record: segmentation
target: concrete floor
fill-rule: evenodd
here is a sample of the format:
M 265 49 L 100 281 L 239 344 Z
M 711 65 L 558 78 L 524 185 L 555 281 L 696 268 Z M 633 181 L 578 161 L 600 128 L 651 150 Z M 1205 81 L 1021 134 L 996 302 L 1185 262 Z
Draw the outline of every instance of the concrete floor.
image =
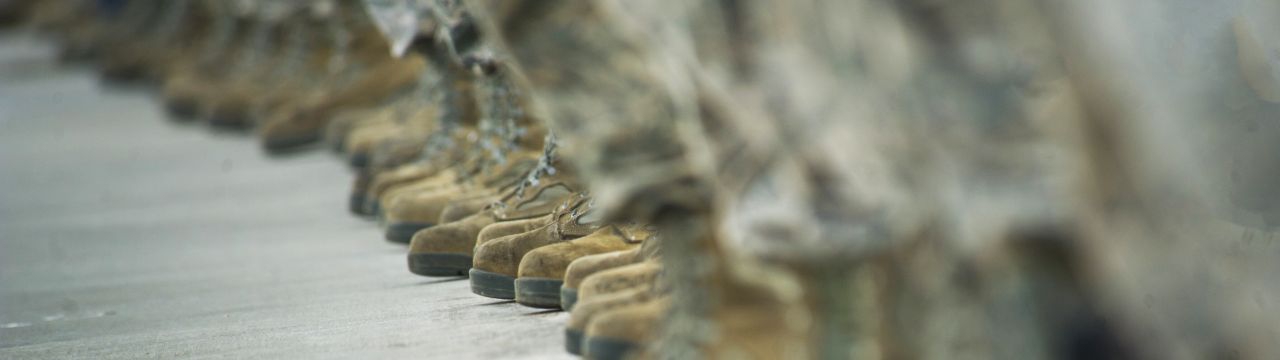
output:
M 569 358 L 561 349 L 564 313 L 543 311 L 472 295 L 466 279 L 433 279 L 414 276 L 405 270 L 405 247 L 384 242 L 376 224 L 347 215 L 345 201 L 351 176 L 331 154 L 317 152 L 286 158 L 266 158 L 249 138 L 215 134 L 200 126 L 168 123 L 152 93 L 139 90 L 108 89 L 98 84 L 92 70 L 54 66 L 50 45 L 23 34 L 0 34 L 0 358 L 451 358 Z

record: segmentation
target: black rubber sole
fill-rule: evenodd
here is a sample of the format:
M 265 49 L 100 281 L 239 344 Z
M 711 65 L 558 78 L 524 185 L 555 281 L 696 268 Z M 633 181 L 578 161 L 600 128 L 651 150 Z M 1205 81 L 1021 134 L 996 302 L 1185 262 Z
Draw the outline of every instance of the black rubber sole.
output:
M 541 308 L 561 308 L 561 302 L 560 289 L 564 280 L 549 278 L 534 278 L 522 277 L 515 280 L 515 300 L 520 304 L 527 306 Z
M 475 294 L 487 297 L 500 299 L 511 300 L 515 298 L 515 277 L 472 268 L 469 273 L 471 288 Z
M 371 159 L 368 153 L 353 153 L 348 156 L 348 165 L 354 168 L 361 169 L 365 168 L 370 165 Z
M 582 341 L 584 336 L 581 331 L 565 328 L 565 350 L 571 354 L 580 356 L 582 355 L 583 345 Z
M 195 121 L 199 114 L 199 109 L 197 105 L 194 101 L 184 100 L 169 100 L 165 106 L 166 110 L 173 120 L 183 122 Z
M 129 87 L 144 84 L 146 79 L 146 72 L 145 68 L 134 66 L 127 66 L 118 68 L 104 69 L 101 75 L 101 82 L 106 85 L 111 86 L 118 86 Z
M 562 286 L 560 290 L 560 303 L 562 308 L 567 311 L 571 311 L 576 304 L 578 297 L 578 290 L 571 288 L 566 288 Z
M 318 144 L 321 137 L 317 134 L 306 134 L 292 137 L 279 137 L 268 139 L 263 142 L 263 147 L 269 155 L 285 155 L 303 151 L 311 148 Z
M 249 119 L 248 114 L 242 111 L 227 111 L 216 111 L 209 117 L 209 125 L 218 130 L 242 132 L 250 129 L 252 123 Z
M 86 63 L 91 62 L 99 57 L 99 55 L 97 51 L 90 48 L 82 47 L 65 47 L 60 49 L 57 58 L 59 62 L 66 63 Z
M 350 194 L 348 202 L 348 210 L 353 214 L 364 217 L 369 217 L 374 215 L 371 212 L 367 211 L 366 204 L 366 197 L 362 192 L 357 194 Z
M 423 223 L 394 223 L 388 225 L 385 234 L 385 239 L 391 242 L 405 244 L 409 244 L 411 241 L 414 234 L 423 229 L 433 226 L 433 224 Z
M 367 213 L 374 217 L 381 218 L 382 214 L 382 210 L 380 205 L 380 201 L 376 199 L 367 199 L 364 206 Z
M 605 360 L 619 360 L 627 358 L 634 352 L 640 348 L 640 346 L 632 342 L 616 339 L 593 337 L 588 337 L 583 342 L 584 352 L 585 356 L 592 359 Z
M 467 276 L 472 264 L 472 257 L 466 254 L 452 253 L 410 253 L 408 257 L 409 270 L 413 273 L 421 276 L 442 277 Z

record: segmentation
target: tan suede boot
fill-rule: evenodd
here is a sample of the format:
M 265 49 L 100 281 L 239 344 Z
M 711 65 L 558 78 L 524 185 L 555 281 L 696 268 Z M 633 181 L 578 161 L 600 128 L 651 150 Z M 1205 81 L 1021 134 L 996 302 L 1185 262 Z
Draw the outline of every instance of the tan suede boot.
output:
M 401 59 L 386 59 L 375 64 L 351 84 L 333 93 L 300 105 L 297 112 L 283 113 L 264 122 L 258 132 L 264 147 L 269 153 L 283 153 L 314 144 L 320 140 L 322 132 L 334 115 L 343 110 L 355 108 L 372 106 L 411 85 L 415 83 L 426 66 L 425 60 L 418 56 L 411 55 Z
M 504 197 L 496 195 L 472 199 L 466 199 L 454 201 L 444 208 L 438 221 L 439 224 L 447 224 L 481 212 L 486 208 L 499 201 Z
M 584 302 L 596 297 L 638 287 L 652 287 L 663 272 L 663 267 L 658 260 L 649 260 L 600 271 L 583 279 L 578 288 L 578 299 Z
M 388 241 L 407 244 L 411 242 L 413 235 L 419 231 L 436 225 L 444 208 L 448 206 L 452 201 L 463 199 L 486 197 L 493 195 L 496 190 L 481 187 L 452 184 L 446 184 L 439 187 L 434 187 L 417 191 L 403 191 L 391 196 L 387 202 L 382 214 L 382 221 L 386 230 L 385 236 Z
M 584 256 L 633 249 L 639 249 L 640 243 L 653 236 L 652 230 L 642 225 L 634 224 L 608 226 L 584 237 L 535 249 L 527 253 L 520 262 L 517 279 L 515 283 L 516 301 L 523 305 L 535 307 L 554 308 L 561 307 L 561 291 L 566 271 L 571 262 Z
M 195 5 L 193 0 L 177 0 L 151 3 L 152 10 L 139 36 L 130 36 L 122 43 L 111 46 L 104 51 L 101 61 L 103 79 L 111 82 L 130 83 L 139 83 L 149 80 L 154 68 L 165 59 L 173 54 L 183 52 L 190 39 L 180 39 L 184 34 L 193 28 L 199 28 L 199 19 L 190 16 Z
M 366 215 L 380 215 L 382 211 L 382 204 L 393 191 L 401 191 L 422 182 L 438 185 L 457 181 L 463 169 L 472 165 L 465 158 L 474 141 L 469 140 L 478 136 L 474 129 L 464 127 L 453 131 L 449 134 L 432 134 L 433 139 L 429 139 L 427 147 L 439 146 L 435 153 L 426 155 L 418 162 L 394 167 L 386 170 L 376 167 L 365 170 L 361 175 L 371 177 L 366 186 L 358 181 L 356 185 L 362 185 L 366 187 L 355 186 L 352 191 L 352 207 L 356 206 L 356 201 L 360 201 L 358 213 Z
M 556 214 L 556 220 L 547 225 L 528 232 L 499 238 L 484 242 L 477 241 L 472 269 L 469 273 L 473 292 L 483 296 L 505 299 L 515 299 L 515 283 L 520 262 L 524 255 L 536 248 L 582 237 L 599 231 L 603 225 L 589 220 L 587 214 L 592 214 L 590 198 L 587 194 L 580 194 L 566 202 Z
M 419 155 L 434 127 L 434 120 L 438 116 L 433 106 L 413 110 L 413 113 L 406 116 L 394 116 L 406 110 L 399 109 L 388 109 L 393 112 L 393 116 L 382 117 L 383 121 L 377 121 L 361 122 L 353 125 L 342 142 L 342 151 L 345 155 L 350 166 L 360 168 L 368 166 L 373 155 L 375 149 L 385 152 L 394 152 L 401 148 Z M 388 149 L 388 147 L 397 147 L 397 149 Z
M 590 276 L 608 270 L 618 268 L 651 260 L 656 261 L 660 255 L 661 239 L 655 236 L 650 238 L 643 242 L 637 247 L 627 250 L 590 255 L 573 260 L 565 270 L 564 281 L 560 288 L 561 307 L 566 310 L 572 310 L 579 297 L 579 289 L 584 280 Z
M 249 130 L 257 121 L 254 117 L 257 106 L 263 102 L 278 102 L 303 92 L 302 85 L 288 78 L 306 78 L 311 77 L 306 68 L 308 64 L 314 64 L 318 61 L 307 61 L 309 57 L 305 51 L 307 44 L 316 41 L 312 23 L 302 15 L 295 15 L 294 18 L 273 25 L 269 39 L 278 49 L 273 49 L 261 56 L 267 57 L 244 71 L 238 71 L 227 77 L 227 83 L 221 86 L 218 92 L 204 100 L 202 116 L 214 129 L 240 131 Z M 323 59 L 325 51 L 317 51 Z
M 476 238 L 476 243 L 483 243 L 507 236 L 515 235 L 532 231 L 539 228 L 546 226 L 555 220 L 555 214 L 550 214 L 530 219 L 518 220 L 500 221 L 484 227 L 478 234 Z
M 242 54 L 250 50 L 252 20 L 232 13 L 225 5 L 219 6 L 214 3 L 206 3 L 210 12 L 210 17 L 214 18 L 211 28 L 205 35 L 204 44 L 194 56 L 192 61 L 176 63 L 168 70 L 162 86 L 162 92 L 166 108 L 174 121 L 193 121 L 202 114 L 201 100 L 213 96 L 220 91 L 218 87 L 228 66 L 243 58 Z
M 557 168 L 551 165 L 535 169 L 524 185 L 512 190 L 501 203 L 491 204 L 484 210 L 460 220 L 425 229 L 415 234 L 411 243 L 409 262 L 411 271 L 421 275 L 429 273 L 443 273 L 451 275 L 458 271 L 464 276 L 471 266 L 471 256 L 479 239 L 483 237 L 487 241 L 494 238 L 526 232 L 549 223 L 553 212 L 570 196 L 580 188 L 574 175 L 563 166 Z M 535 180 L 538 186 L 525 187 Z M 462 261 L 456 260 L 466 258 L 465 267 L 461 267 Z M 553 170 L 556 174 L 544 175 L 548 170 Z M 443 266 L 444 261 L 458 266 Z M 441 220 L 447 220 L 444 213 Z
M 33 0 L 10 0 L 0 4 L 0 29 L 10 28 L 19 25 L 28 19 L 37 1 Z
M 386 228 L 385 238 L 389 241 L 408 244 L 416 232 L 437 224 L 445 207 L 458 200 L 475 199 L 494 195 L 518 182 L 521 175 L 525 174 L 537 164 L 536 157 L 529 153 L 514 154 L 505 164 L 500 165 L 489 174 L 467 178 L 460 183 L 442 185 L 428 184 L 418 188 L 408 187 L 390 191 L 381 217 Z

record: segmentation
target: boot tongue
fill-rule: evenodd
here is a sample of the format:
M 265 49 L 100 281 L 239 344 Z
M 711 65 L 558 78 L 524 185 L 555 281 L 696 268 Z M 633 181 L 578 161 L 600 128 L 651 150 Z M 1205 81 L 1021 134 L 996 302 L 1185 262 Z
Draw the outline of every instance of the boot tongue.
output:
M 419 25 L 420 21 L 429 17 L 429 1 L 415 0 L 364 0 L 365 7 L 378 28 L 391 45 L 391 51 L 394 56 L 399 57 L 403 56 L 419 32 Z

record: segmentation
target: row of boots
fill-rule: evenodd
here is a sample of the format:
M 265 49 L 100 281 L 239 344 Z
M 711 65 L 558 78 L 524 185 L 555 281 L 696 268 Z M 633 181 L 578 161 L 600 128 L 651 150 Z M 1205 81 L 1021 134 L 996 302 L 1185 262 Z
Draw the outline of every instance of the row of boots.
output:
M 1144 54 L 1119 42 L 1126 25 L 1107 14 L 1134 13 L 1144 5 L 1116 2 L 865 0 L 729 1 L 269 0 L 5 1 L 0 22 L 28 24 L 59 40 L 64 61 L 93 61 L 108 82 L 152 85 L 174 120 L 255 135 L 269 155 L 328 148 L 355 170 L 348 211 L 379 222 L 385 241 L 407 245 L 408 272 L 427 277 L 467 277 L 476 295 L 571 312 L 563 333 L 567 352 L 591 358 L 1274 358 L 1280 355 L 1272 312 L 1236 308 L 1272 304 L 1265 274 L 1272 257 L 1254 253 L 1237 262 L 1203 261 L 1205 243 L 1256 244 L 1255 239 L 1276 239 L 1266 201 L 1247 200 L 1247 216 L 1222 221 L 1216 211 L 1232 202 L 1205 204 L 1187 167 L 1169 165 L 1166 156 L 1196 149 L 1162 140 L 1176 117 L 1197 117 L 1195 102 L 1170 101 L 1142 76 Z M 1232 27 L 1245 79 L 1233 90 L 1233 116 L 1278 119 L 1274 86 L 1260 77 L 1256 26 L 1238 19 Z M 1252 168 L 1232 181 L 1262 185 L 1268 173 Z M 1195 280 L 1169 279 L 1170 266 Z M 1251 156 L 1266 169 L 1276 157 Z
M 105 82 L 155 87 L 173 121 L 206 124 L 214 130 L 253 133 L 271 156 L 316 148 L 327 148 L 338 154 L 358 173 L 349 199 L 351 213 L 379 221 L 387 241 L 408 245 L 408 268 L 412 274 L 435 277 L 469 277 L 475 294 L 541 308 L 570 309 L 580 300 L 632 292 L 632 303 L 656 297 L 659 243 L 652 225 L 602 218 L 580 174 L 561 157 L 557 139 L 528 107 L 528 92 L 511 76 L 509 66 L 485 50 L 476 25 L 461 5 L 447 2 L 395 9 L 420 17 L 402 40 L 376 18 L 382 8 L 356 1 L 279 1 L 237 2 L 189 0 L 133 0 L 105 4 L 91 1 L 18 1 L 7 13 L 22 13 L 30 25 L 54 35 L 61 44 L 63 61 L 97 63 Z M 566 331 L 566 347 L 574 354 L 588 354 L 586 343 L 597 343 L 590 354 L 597 358 L 622 358 L 642 345 L 648 334 L 618 331 L 643 325 L 630 319 L 601 320 L 599 334 L 588 335 L 586 318 L 611 306 L 589 305 Z M 650 332 L 666 311 L 648 304 L 643 315 Z

